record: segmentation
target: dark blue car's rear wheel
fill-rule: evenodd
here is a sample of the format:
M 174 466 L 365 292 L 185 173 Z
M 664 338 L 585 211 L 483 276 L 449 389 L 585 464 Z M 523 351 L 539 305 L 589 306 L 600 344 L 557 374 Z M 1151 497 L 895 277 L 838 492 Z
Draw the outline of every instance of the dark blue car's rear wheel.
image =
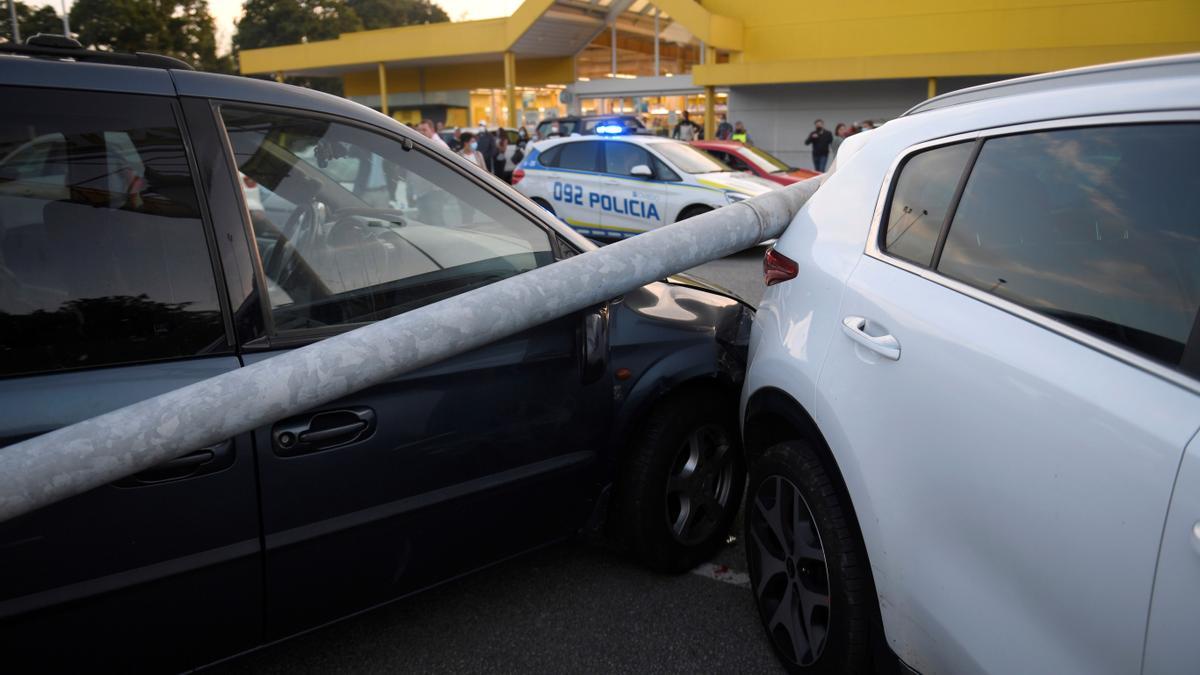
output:
M 740 505 L 746 476 L 735 419 L 736 401 L 716 390 L 695 390 L 666 398 L 653 410 L 635 432 L 617 486 L 613 525 L 623 534 L 634 552 L 650 567 L 665 572 L 684 572 L 713 556 L 725 540 Z

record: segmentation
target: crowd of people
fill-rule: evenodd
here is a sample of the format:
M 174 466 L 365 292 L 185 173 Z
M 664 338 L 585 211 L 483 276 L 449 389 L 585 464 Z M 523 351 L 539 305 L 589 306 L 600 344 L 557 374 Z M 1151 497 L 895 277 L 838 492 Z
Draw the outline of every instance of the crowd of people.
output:
M 838 148 L 844 139 L 852 135 L 874 128 L 873 121 L 865 121 L 860 124 L 854 124 L 838 123 L 832 133 L 826 128 L 822 119 L 817 119 L 814 123 L 814 129 L 809 134 L 805 141 L 805 145 L 812 146 L 812 154 L 814 169 L 820 172 L 826 171 L 830 158 L 836 154 Z
M 415 127 L 419 132 L 436 144 L 440 145 L 472 162 L 509 183 L 518 164 L 524 159 L 526 147 L 531 138 L 528 128 L 522 126 L 515 131 L 515 141 L 508 130 L 500 128 L 494 132 L 488 130 L 485 124 L 480 124 L 476 130 L 455 128 L 450 132 L 445 131 L 443 123 L 436 123 L 429 119 L 424 119 Z
M 483 123 L 474 130 L 458 128 L 447 131 L 443 123 L 425 119 L 415 126 L 418 131 L 432 141 L 465 158 L 509 183 L 517 166 L 524 158 L 528 143 L 536 139 L 524 125 L 511 132 L 502 127 L 490 132 Z M 875 127 L 871 120 L 855 124 L 838 123 L 831 133 L 826 127 L 823 120 L 817 119 L 804 144 L 811 147 L 814 170 L 824 172 L 842 141 L 849 136 Z M 742 121 L 738 120 L 731 124 L 725 114 L 721 114 L 715 135 L 718 140 L 728 140 L 753 145 L 753 140 Z M 703 140 L 705 128 L 691 119 L 689 112 L 684 111 L 680 120 L 671 130 L 671 137 L 683 141 Z M 549 136 L 557 135 L 557 124 Z
M 814 170 L 825 172 L 829 161 L 845 138 L 863 131 L 874 128 L 874 123 L 869 120 L 854 124 L 838 123 L 832 132 L 825 128 L 825 123 L 821 118 L 814 121 L 814 128 L 805 140 L 805 145 L 811 147 Z M 726 115 L 722 114 L 715 133 L 717 139 L 735 141 L 750 145 L 754 144 L 741 119 L 730 125 Z M 703 129 L 689 120 L 688 112 L 684 112 L 682 121 L 676 126 L 672 137 L 684 140 L 699 139 L 703 137 Z

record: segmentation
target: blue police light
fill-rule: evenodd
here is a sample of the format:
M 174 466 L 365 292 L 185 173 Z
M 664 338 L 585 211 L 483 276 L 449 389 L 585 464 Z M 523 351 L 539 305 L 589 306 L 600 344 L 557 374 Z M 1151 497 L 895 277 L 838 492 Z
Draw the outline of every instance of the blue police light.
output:
M 595 127 L 595 133 L 603 135 L 609 135 L 622 134 L 625 130 L 623 126 L 618 124 L 608 123 L 610 124 L 600 124 Z

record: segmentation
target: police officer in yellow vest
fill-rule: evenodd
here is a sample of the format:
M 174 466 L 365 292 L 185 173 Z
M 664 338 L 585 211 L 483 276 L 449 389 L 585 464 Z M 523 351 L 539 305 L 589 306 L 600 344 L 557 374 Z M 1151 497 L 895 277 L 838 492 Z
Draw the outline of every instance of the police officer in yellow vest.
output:
M 748 134 L 742 121 L 736 121 L 731 139 L 748 145 L 753 144 Z

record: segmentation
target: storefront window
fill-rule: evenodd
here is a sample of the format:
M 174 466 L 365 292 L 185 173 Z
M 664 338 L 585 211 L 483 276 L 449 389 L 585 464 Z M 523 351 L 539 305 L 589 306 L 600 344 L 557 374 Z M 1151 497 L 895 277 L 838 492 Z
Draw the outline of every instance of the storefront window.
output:
M 690 74 L 694 66 L 700 63 L 702 48 L 700 41 L 685 28 L 664 14 L 660 14 L 656 23 L 653 11 L 646 11 L 625 11 L 617 20 L 616 43 L 616 71 L 613 67 L 613 34 L 611 30 L 604 30 L 576 56 L 576 73 L 581 80 L 612 79 L 658 76 L 676 76 Z M 657 72 L 655 66 L 655 44 L 657 40 L 658 46 Z
M 676 123 L 682 119 L 682 113 L 686 110 L 697 123 L 702 123 L 705 106 L 705 99 L 703 93 L 669 96 L 641 96 L 598 98 L 585 98 L 580 100 L 580 114 L 585 115 L 614 114 L 635 114 L 653 134 L 668 136 Z M 727 111 L 727 94 L 718 92 L 714 111 L 718 116 Z
M 517 87 L 517 114 L 518 126 L 526 126 L 532 129 L 541 119 L 566 115 L 568 111 L 560 98 L 564 85 L 555 85 L 545 87 L 531 88 Z M 470 121 L 464 125 L 475 126 L 484 122 L 490 127 L 507 126 L 508 112 L 506 93 L 503 89 L 476 89 L 470 91 Z

